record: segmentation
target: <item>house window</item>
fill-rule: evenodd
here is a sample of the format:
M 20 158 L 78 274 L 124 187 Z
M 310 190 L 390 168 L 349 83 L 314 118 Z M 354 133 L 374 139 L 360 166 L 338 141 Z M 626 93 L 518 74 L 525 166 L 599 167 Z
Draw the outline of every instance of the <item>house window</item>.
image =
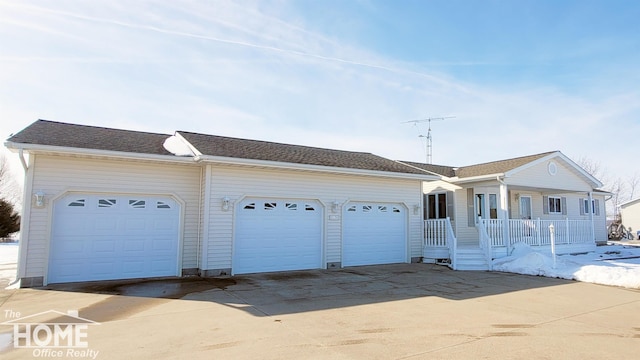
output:
M 489 213 L 490 219 L 497 219 L 498 217 L 498 213 L 497 208 L 498 210 L 497 201 L 497 194 L 489 194 Z
M 271 211 L 276 209 L 277 205 L 277 203 L 273 202 L 268 202 L 264 203 L 264 210 Z
M 379 205 L 378 208 L 379 211 L 382 212 L 386 212 L 388 211 L 387 206 L 381 205 Z
M 362 208 L 363 212 L 368 213 L 366 212 L 371 212 L 372 208 L 372 206 L 370 205 L 363 205 Z
M 484 214 L 485 202 L 485 195 L 483 194 L 476 194 L 475 208 L 476 216 L 476 220 L 479 218 L 485 218 Z
M 552 214 L 562 214 L 562 202 L 560 197 L 550 196 L 548 198 L 549 213 Z
M 426 210 L 424 215 L 426 219 L 443 219 L 447 217 L 447 202 L 446 193 L 439 194 L 430 194 L 426 195 Z
M 596 215 L 599 215 L 599 201 L 596 199 L 592 199 L 591 204 L 591 208 L 589 205 L 589 200 L 587 199 L 580 199 L 581 208 L 580 211 L 581 215 L 592 213 Z
M 350 206 L 347 210 L 349 212 L 356 212 L 357 210 L 357 209 L 356 205 L 354 205 Z
M 315 207 L 314 206 L 309 204 L 305 204 L 305 211 L 315 211 Z

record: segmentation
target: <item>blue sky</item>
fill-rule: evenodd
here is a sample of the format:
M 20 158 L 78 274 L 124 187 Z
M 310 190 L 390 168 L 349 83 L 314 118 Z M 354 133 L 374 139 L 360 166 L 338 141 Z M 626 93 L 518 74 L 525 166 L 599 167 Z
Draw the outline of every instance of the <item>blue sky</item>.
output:
M 394 159 L 425 161 L 425 124 L 402 124 L 409 120 L 448 116 L 456 117 L 433 123 L 433 163 L 460 166 L 560 149 L 575 161 L 584 157 L 600 163 L 614 177 L 633 174 L 636 170 L 640 127 L 640 4 L 635 1 L 480 1 L 339 0 L 307 1 L 0 1 L 0 130 L 5 138 L 39 118 L 68 122 L 167 133 L 180 130 L 340 149 L 371 152 Z

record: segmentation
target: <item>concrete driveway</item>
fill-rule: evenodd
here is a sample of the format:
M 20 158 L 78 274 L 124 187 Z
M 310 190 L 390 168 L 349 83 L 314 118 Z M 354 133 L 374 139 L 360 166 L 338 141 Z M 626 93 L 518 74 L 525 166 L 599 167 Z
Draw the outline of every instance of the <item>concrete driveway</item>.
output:
M 51 356 L 53 350 L 42 347 L 14 349 L 12 341 L 15 320 L 38 314 L 38 323 L 62 321 L 67 310 L 79 310 L 78 317 L 100 323 L 86 328 L 86 348 L 64 349 L 61 358 L 144 359 L 421 359 L 629 359 L 638 357 L 640 350 L 640 291 L 561 280 L 504 273 L 476 272 L 456 272 L 440 266 L 421 264 L 403 264 L 333 270 L 251 275 L 224 279 L 187 278 L 158 281 L 94 283 L 50 287 L 46 289 L 3 290 L 0 294 L 0 311 L 6 325 L 0 325 L 0 345 L 3 359 L 20 359 Z M 22 321 L 35 323 L 35 317 Z M 48 315 L 54 320 L 41 320 Z

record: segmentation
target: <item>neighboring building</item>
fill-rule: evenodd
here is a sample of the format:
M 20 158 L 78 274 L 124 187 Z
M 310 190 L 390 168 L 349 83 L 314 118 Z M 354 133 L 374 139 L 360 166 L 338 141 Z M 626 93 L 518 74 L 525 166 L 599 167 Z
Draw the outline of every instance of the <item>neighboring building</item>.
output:
M 342 151 L 177 131 L 173 135 L 131 131 L 39 120 L 7 140 L 6 147 L 18 153 L 25 169 L 25 179 L 18 275 L 22 287 L 69 282 L 190 275 L 215 276 L 263 272 L 339 268 L 347 266 L 446 260 L 456 269 L 489 269 L 491 259 L 508 255 L 513 243 L 521 241 L 543 248 L 549 246 L 548 225 L 554 224 L 559 252 L 591 251 L 598 240 L 606 241 L 604 193 L 596 189 L 603 185 L 558 151 L 460 168 L 393 161 L 369 153 Z
M 439 179 L 435 175 L 368 153 L 341 151 L 183 132 L 168 135 L 86 126 L 39 120 L 10 138 L 5 145 L 19 154 L 26 171 L 18 273 L 22 287 L 68 282 L 202 274 L 208 276 L 290 270 L 336 268 L 348 266 L 420 261 L 423 255 L 421 196 L 422 182 Z
M 620 213 L 622 225 L 626 227 L 627 229 L 631 228 L 630 232 L 636 239 L 640 239 L 640 197 L 620 204 Z

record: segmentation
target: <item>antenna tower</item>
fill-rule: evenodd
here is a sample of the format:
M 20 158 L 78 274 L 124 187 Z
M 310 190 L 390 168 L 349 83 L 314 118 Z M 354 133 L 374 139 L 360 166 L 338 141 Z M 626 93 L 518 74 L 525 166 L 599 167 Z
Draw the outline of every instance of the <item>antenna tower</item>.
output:
M 427 135 L 419 135 L 420 138 L 426 138 L 426 164 L 432 164 L 432 148 L 431 121 L 440 121 L 452 118 L 455 118 L 455 116 L 450 116 L 446 117 L 432 117 L 423 119 L 411 120 L 402 123 L 412 123 L 415 125 L 426 122 L 428 123 L 428 128 Z

